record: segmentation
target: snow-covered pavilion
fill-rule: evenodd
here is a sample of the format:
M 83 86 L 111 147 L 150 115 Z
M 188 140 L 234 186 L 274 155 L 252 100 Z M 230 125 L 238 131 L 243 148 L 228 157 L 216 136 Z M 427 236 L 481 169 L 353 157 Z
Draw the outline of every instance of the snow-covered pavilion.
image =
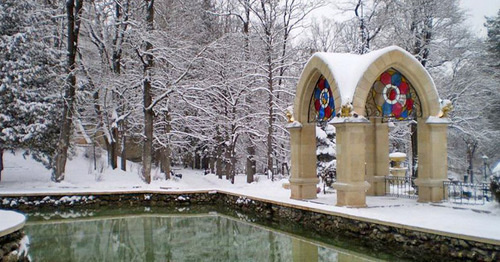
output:
M 291 141 L 291 164 L 292 174 L 290 179 L 291 199 L 312 199 L 317 197 L 316 153 L 316 121 L 327 121 L 336 127 L 337 179 L 333 186 L 337 191 L 337 206 L 366 207 L 366 195 L 385 195 L 385 178 L 389 173 L 389 147 L 388 120 L 416 120 L 418 132 L 418 178 L 414 181 L 418 188 L 418 202 L 435 202 L 443 200 L 443 182 L 447 177 L 447 127 L 449 123 L 446 112 L 448 108 L 442 108 L 434 82 L 423 66 L 409 53 L 396 45 L 362 55 L 331 53 L 316 53 L 308 61 L 301 75 L 297 88 L 292 117 L 287 127 L 290 131 Z

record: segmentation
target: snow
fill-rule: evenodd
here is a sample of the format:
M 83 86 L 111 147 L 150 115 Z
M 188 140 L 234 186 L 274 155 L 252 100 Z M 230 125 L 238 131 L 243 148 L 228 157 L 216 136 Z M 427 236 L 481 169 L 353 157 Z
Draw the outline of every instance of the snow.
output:
M 427 124 L 450 124 L 452 123 L 450 119 L 446 117 L 442 118 L 435 116 L 429 116 L 427 120 L 426 121 Z
M 327 137 L 327 133 L 320 128 L 321 127 L 316 126 L 316 138 L 322 140 L 326 139 Z
M 294 121 L 290 123 L 287 123 L 285 126 L 285 128 L 289 129 L 298 128 L 302 128 L 302 124 L 300 122 Z
M 341 104 L 345 105 L 353 102 L 354 94 L 359 81 L 361 80 L 368 67 L 378 59 L 388 53 L 394 51 L 398 51 L 410 59 L 414 61 L 416 65 L 421 65 L 416 58 L 398 46 L 390 46 L 385 48 L 373 51 L 362 55 L 343 53 L 331 53 L 321 52 L 315 53 L 311 59 L 317 57 L 325 63 L 335 80 L 337 88 L 339 89 L 341 100 L 342 98 Z M 432 82 L 432 79 L 429 74 L 424 70 L 429 78 Z M 434 85 L 431 86 L 435 89 Z
M 350 116 L 352 117 L 334 117 L 331 121 L 330 119 L 329 124 L 344 123 L 367 123 L 369 122 L 366 118 L 361 116 L 357 117 L 356 117 Z
M 320 155 L 322 154 L 334 156 L 335 154 L 336 153 L 334 148 L 330 146 L 318 146 L 316 151 L 316 155 Z
M 406 157 L 406 154 L 404 153 L 398 152 L 394 152 L 389 154 L 389 158 L 402 158 Z
M 336 194 L 327 194 L 319 193 L 317 199 L 311 200 L 296 200 L 290 199 L 290 191 L 282 187 L 282 183 L 289 183 L 288 179 L 284 178 L 273 182 L 264 175 L 256 175 L 257 182 L 246 184 L 246 175 L 236 175 L 234 185 L 225 179 L 220 180 L 213 174 L 204 175 L 204 170 L 181 169 L 175 172 L 183 174 L 182 179 L 170 180 L 164 180 L 163 176 L 155 169 L 152 174 L 153 180 L 151 184 L 145 184 L 139 177 L 139 166 L 129 162 L 128 172 L 105 169 L 100 175 L 100 180 L 96 180 L 96 172 L 92 168 L 92 160 L 84 158 L 82 149 L 78 149 L 79 156 L 75 156 L 68 162 L 65 180 L 60 183 L 50 182 L 50 171 L 31 159 L 24 159 L 21 154 L 14 155 L 7 152 L 4 155 L 5 170 L 0 183 L 0 195 L 6 196 L 16 194 L 51 194 L 55 193 L 62 196 L 55 199 L 46 198 L 45 201 L 86 201 L 71 194 L 82 193 L 95 194 L 101 192 L 142 192 L 146 199 L 156 192 L 224 192 L 241 196 L 239 202 L 244 203 L 259 199 L 303 207 L 345 217 L 355 217 L 360 220 L 373 221 L 383 224 L 391 223 L 405 227 L 411 226 L 427 231 L 447 232 L 467 237 L 489 239 L 489 241 L 500 241 L 500 205 L 494 202 L 490 202 L 484 205 L 456 205 L 446 202 L 437 204 L 419 203 L 415 200 L 385 196 L 377 197 L 367 197 L 368 208 L 351 208 L 335 206 L 336 200 Z M 9 211 L 0 211 L 0 226 L 4 228 L 9 226 L 14 218 L 22 219 L 19 214 Z M 185 201 L 187 196 L 179 196 L 176 201 Z M 101 157 L 105 160 L 106 154 Z
M 325 131 L 327 135 L 330 135 L 335 134 L 336 130 L 334 126 L 332 125 L 328 125 L 330 124 L 326 125 Z
M 3 236 L 14 232 L 18 230 L 24 226 L 25 220 L 25 216 L 19 213 L 14 211 L 0 210 L 0 236 Z
M 498 174 L 496 173 L 500 174 L 500 162 L 498 163 L 497 163 L 495 167 L 492 169 L 492 173 L 494 174 Z

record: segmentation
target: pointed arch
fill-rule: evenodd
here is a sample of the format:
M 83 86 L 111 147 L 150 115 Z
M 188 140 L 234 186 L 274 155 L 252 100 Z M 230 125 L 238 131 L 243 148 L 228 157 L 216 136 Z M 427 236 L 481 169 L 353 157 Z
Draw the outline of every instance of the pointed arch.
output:
M 422 117 L 426 118 L 430 116 L 437 116 L 440 110 L 439 97 L 434 83 L 428 72 L 425 69 L 410 53 L 398 47 L 385 48 L 385 52 L 380 52 L 374 60 L 363 73 L 357 84 L 354 95 L 353 102 L 354 111 L 358 112 L 361 115 L 365 115 L 365 106 L 368 95 L 373 84 L 380 75 L 388 69 L 393 68 L 405 76 L 415 89 L 422 105 Z
M 331 120 L 328 110 L 322 120 L 333 124 L 337 132 L 337 182 L 333 185 L 337 190 L 337 205 L 359 207 L 366 206 L 366 191 L 372 186 L 374 194 L 385 193 L 383 177 L 388 174 L 388 124 L 374 118 L 369 120 L 364 117 L 368 95 L 377 79 L 388 70 L 396 71 L 405 77 L 405 83 L 410 83 L 420 102 L 420 112 L 417 117 L 418 129 L 419 175 L 415 183 L 419 188 L 419 202 L 432 202 L 441 201 L 443 197 L 442 190 L 447 173 L 446 130 L 449 120 L 437 118 L 440 111 L 439 97 L 434 82 L 423 66 L 409 53 L 397 46 L 392 46 L 362 55 L 325 53 L 315 53 L 305 66 L 298 83 L 294 103 L 293 114 L 294 120 L 286 126 L 290 130 L 291 148 L 291 169 L 290 186 L 292 199 L 311 199 L 317 197 L 316 150 L 316 118 L 310 118 L 311 112 L 319 112 L 318 98 L 322 106 L 330 105 L 326 100 L 333 96 L 335 112 L 340 112 L 344 106 L 349 111 L 347 116 L 338 114 Z M 391 83 L 386 85 L 392 103 L 397 95 L 402 101 L 401 90 L 408 90 L 396 80 L 396 89 L 391 77 Z M 328 81 L 330 89 L 328 95 L 323 94 L 325 88 L 321 86 L 322 76 Z M 317 86 L 319 90 L 322 95 L 313 93 Z M 316 106 L 310 111 L 312 105 Z
M 317 52 L 307 63 L 301 75 L 297 88 L 294 103 L 294 116 L 295 120 L 301 123 L 307 123 L 309 118 L 309 113 L 311 98 L 316 85 L 322 75 L 329 83 L 333 96 L 335 107 L 335 112 L 339 112 L 341 104 L 341 99 L 340 94 L 336 80 L 331 70 L 329 69 L 328 64 Z

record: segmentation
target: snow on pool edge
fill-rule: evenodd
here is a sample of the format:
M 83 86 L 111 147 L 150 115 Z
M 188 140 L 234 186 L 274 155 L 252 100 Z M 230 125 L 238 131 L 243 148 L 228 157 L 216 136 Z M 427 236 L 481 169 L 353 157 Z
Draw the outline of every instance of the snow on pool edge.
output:
M 10 234 L 24 227 L 25 221 L 26 223 L 26 218 L 23 214 L 13 211 L 4 210 L 0 210 L 0 237 L 3 236 Z

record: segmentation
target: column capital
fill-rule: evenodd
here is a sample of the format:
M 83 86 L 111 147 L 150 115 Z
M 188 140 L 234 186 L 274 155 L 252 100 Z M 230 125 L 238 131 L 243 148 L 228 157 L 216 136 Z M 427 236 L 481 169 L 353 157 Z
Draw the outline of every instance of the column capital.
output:
M 426 120 L 425 118 L 425 123 L 430 125 L 433 126 L 439 126 L 439 125 L 443 126 L 447 126 L 451 124 L 453 122 L 448 118 L 446 117 L 442 118 L 434 116 L 429 116 Z
M 296 121 L 292 121 L 294 122 L 290 122 L 285 125 L 285 128 L 291 131 L 294 130 L 298 130 L 302 129 L 303 125 L 300 122 Z
M 364 117 L 334 117 L 329 123 L 335 126 L 354 126 L 363 125 L 361 126 L 367 125 L 371 123 L 369 120 Z

